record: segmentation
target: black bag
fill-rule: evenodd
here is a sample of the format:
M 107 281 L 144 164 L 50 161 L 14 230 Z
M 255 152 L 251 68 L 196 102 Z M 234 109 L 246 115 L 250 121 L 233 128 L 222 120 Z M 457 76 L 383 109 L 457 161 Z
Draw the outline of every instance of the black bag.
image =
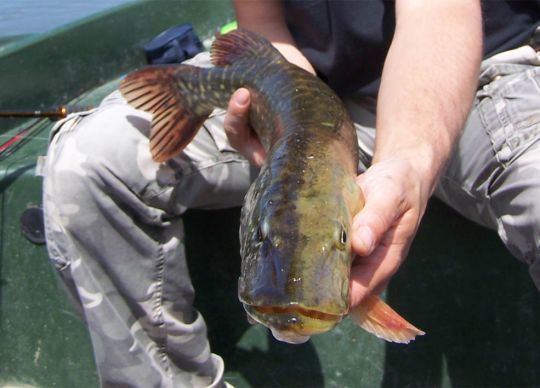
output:
M 179 63 L 191 58 L 203 50 L 203 45 L 195 32 L 191 24 L 182 24 L 170 28 L 158 35 L 144 46 L 146 56 L 148 64 L 170 64 Z

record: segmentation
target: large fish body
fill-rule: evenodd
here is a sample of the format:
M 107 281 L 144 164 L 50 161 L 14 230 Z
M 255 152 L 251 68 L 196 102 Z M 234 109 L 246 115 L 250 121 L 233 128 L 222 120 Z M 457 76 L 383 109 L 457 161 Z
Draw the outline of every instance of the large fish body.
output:
M 303 342 L 313 335 L 329 330 L 349 313 L 349 278 L 353 255 L 350 239 L 350 227 L 353 216 L 363 207 L 363 196 L 355 182 L 358 160 L 356 132 L 342 103 L 330 88 L 313 75 L 290 63 L 266 40 L 250 32 L 241 30 L 217 37 L 211 51 L 214 68 L 201 68 L 184 65 L 149 67 L 128 75 L 121 85 L 121 92 L 133 106 L 153 113 L 150 147 L 154 161 L 165 161 L 180 153 L 215 107 L 226 108 L 232 92 L 241 87 L 249 89 L 251 96 L 250 122 L 267 151 L 267 160 L 247 193 L 241 216 L 240 238 L 242 262 L 239 283 L 239 297 L 250 319 L 269 327 L 277 339 L 293 343 Z M 421 332 L 405 321 L 396 320 L 395 313 L 378 298 L 369 298 L 354 314 L 358 323 L 375 334 L 388 340 L 407 342 Z M 391 311 L 392 322 L 385 318 Z

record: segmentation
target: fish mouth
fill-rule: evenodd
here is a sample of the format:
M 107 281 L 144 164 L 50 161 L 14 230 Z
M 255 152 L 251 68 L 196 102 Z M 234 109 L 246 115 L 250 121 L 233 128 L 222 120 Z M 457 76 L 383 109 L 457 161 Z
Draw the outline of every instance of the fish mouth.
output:
M 258 323 L 270 328 L 275 338 L 281 341 L 292 343 L 301 343 L 305 342 L 313 335 L 323 333 L 334 327 L 343 317 L 343 315 L 325 312 L 315 309 L 309 308 L 299 305 L 277 306 L 266 306 L 250 305 L 244 304 L 244 307 L 249 317 Z
M 263 314 L 284 315 L 298 315 L 312 319 L 321 321 L 334 322 L 340 319 L 341 316 L 336 314 L 328 313 L 313 309 L 305 308 L 301 306 L 295 305 L 291 306 L 249 306 L 254 309 L 254 310 Z

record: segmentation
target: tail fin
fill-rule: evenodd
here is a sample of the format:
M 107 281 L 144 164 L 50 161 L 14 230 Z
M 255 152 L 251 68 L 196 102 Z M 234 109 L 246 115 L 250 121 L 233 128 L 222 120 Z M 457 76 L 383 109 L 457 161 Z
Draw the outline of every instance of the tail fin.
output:
M 406 344 L 415 339 L 416 335 L 424 335 L 425 333 L 408 322 L 382 300 L 376 296 L 368 296 L 362 304 L 350 311 L 351 318 L 361 327 L 365 330 L 387 341 Z
M 151 66 L 128 74 L 120 86 L 120 91 L 131 106 L 153 114 L 150 136 L 150 150 L 154 161 L 163 162 L 179 154 L 193 138 L 212 110 L 209 106 L 202 104 L 195 104 L 187 89 L 182 87 L 182 79 L 197 78 L 195 74 L 201 70 L 195 67 L 182 65 L 174 66 Z

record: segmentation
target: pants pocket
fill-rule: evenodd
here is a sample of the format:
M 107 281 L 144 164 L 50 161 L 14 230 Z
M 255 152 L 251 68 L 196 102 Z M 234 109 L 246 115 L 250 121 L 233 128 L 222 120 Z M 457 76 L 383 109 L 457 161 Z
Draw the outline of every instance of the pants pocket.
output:
M 489 67 L 494 77 L 492 82 L 483 86 L 482 90 L 478 93 L 477 106 L 482 121 L 491 139 L 494 151 L 501 163 L 506 164 L 512 161 L 540 138 L 540 82 L 540 67 L 536 66 L 522 65 L 495 64 Z

